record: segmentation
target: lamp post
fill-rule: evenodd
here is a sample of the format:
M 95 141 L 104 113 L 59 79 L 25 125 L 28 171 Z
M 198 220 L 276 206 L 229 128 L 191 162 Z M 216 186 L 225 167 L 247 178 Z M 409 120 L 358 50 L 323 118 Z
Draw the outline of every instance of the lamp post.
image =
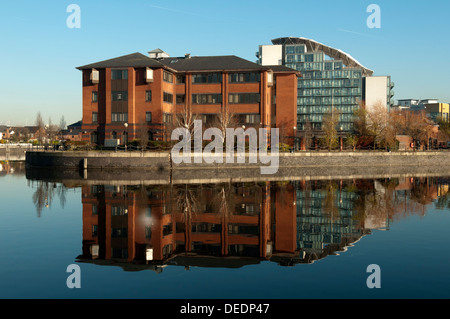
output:
M 124 141 L 125 147 L 125 151 L 127 151 L 128 134 L 128 132 L 127 127 L 128 129 L 128 123 L 124 123 L 125 131 Z
M 340 128 L 340 151 L 343 151 L 343 142 L 342 131 L 343 129 L 341 125 Z
M 45 124 L 44 127 L 44 149 L 47 150 L 48 146 L 48 139 L 47 135 L 48 135 L 49 124 Z
M 293 148 L 295 152 L 297 148 L 297 128 L 295 125 L 293 128 Z

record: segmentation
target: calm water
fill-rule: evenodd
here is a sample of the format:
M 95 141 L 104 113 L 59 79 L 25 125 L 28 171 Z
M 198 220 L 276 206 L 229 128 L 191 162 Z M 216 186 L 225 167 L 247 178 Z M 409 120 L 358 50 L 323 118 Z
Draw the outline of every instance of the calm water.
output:
M 23 165 L 2 163 L 0 175 L 1 223 L 0 298 L 166 298 L 171 299 L 224 298 L 289 299 L 312 298 L 449 298 L 450 276 L 450 208 L 449 177 L 436 177 L 348 180 L 239 183 L 235 184 L 145 185 L 131 181 L 124 185 L 102 184 L 87 180 L 52 181 L 27 179 Z M 366 284 L 368 276 L 367 267 L 372 264 L 379 265 L 381 272 L 381 289 L 369 289 Z M 72 264 L 79 265 L 81 289 L 69 289 L 66 284 L 68 276 L 67 267 Z

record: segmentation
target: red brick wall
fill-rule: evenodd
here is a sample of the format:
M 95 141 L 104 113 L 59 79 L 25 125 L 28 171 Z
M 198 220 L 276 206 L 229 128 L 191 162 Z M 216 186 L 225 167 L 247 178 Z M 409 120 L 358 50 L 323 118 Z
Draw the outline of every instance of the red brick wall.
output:
M 163 69 L 154 69 L 154 81 L 146 84 L 145 77 L 145 68 L 128 68 L 128 128 L 123 127 L 123 123 L 111 123 L 111 94 L 111 69 L 100 70 L 100 83 L 92 85 L 89 79 L 90 70 L 83 70 L 83 125 L 82 129 L 90 133 L 105 127 L 105 138 L 109 139 L 113 131 L 117 131 L 117 137 L 120 138 L 125 130 L 129 133 L 128 140 L 130 141 L 138 137 L 139 125 L 145 122 L 145 112 L 152 112 L 152 124 L 162 124 L 164 113 L 172 113 L 176 110 L 181 112 L 183 105 L 176 105 L 176 94 L 185 94 L 185 103 L 191 103 L 191 94 L 209 94 L 213 93 L 222 94 L 222 104 L 202 105 L 191 105 L 193 113 L 206 114 L 219 113 L 222 107 L 228 108 L 235 114 L 260 114 L 261 124 L 269 127 L 274 125 L 286 127 L 291 130 L 296 125 L 297 83 L 297 76 L 293 74 L 276 74 L 277 83 L 276 88 L 277 102 L 276 123 L 272 123 L 272 106 L 273 88 L 267 84 L 267 71 L 261 72 L 261 83 L 228 83 L 228 73 L 223 73 L 222 84 L 192 84 L 192 74 L 186 74 L 186 84 L 176 84 L 176 74 L 173 74 L 173 84 L 163 80 Z M 262 101 L 258 104 L 228 104 L 228 93 L 259 93 Z M 163 96 L 164 91 L 173 95 L 173 103 L 163 102 Z M 145 102 L 145 96 L 147 90 L 152 90 L 152 102 Z M 98 103 L 92 102 L 92 91 L 98 91 Z M 92 123 L 92 112 L 98 112 L 98 123 Z M 83 139 L 88 140 L 90 134 L 84 134 Z M 158 125 L 152 125 L 148 128 L 162 128 Z M 99 138 L 99 143 L 103 143 L 103 139 Z M 155 136 L 161 138 L 161 134 Z M 260 123 L 255 123 L 258 127 Z

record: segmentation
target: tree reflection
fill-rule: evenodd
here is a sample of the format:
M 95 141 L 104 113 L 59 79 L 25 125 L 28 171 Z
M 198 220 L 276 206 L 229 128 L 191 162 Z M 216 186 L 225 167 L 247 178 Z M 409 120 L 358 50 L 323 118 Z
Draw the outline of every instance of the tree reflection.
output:
M 54 182 L 42 181 L 36 181 L 32 183 L 32 187 L 36 189 L 32 196 L 32 199 L 35 206 L 38 218 L 41 217 L 44 208 L 50 208 L 52 204 L 53 200 L 55 196 L 59 197 L 61 207 L 64 208 L 66 203 L 66 196 L 67 188 L 62 184 L 58 184 Z M 36 183 L 37 185 L 33 184 Z

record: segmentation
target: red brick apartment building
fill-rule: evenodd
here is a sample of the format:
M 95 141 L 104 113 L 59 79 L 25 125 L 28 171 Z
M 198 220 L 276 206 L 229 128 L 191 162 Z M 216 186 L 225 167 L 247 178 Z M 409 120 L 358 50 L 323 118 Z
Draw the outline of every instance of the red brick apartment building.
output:
M 161 50 L 153 50 L 146 56 L 140 53 L 135 53 L 83 66 L 76 68 L 82 71 L 83 99 L 83 113 L 82 124 L 83 140 L 103 145 L 108 139 L 117 139 L 122 144 L 142 136 L 143 128 L 148 134 L 149 140 L 169 140 L 175 117 L 188 108 L 207 124 L 213 122 L 215 117 L 222 112 L 230 112 L 235 115 L 236 122 L 235 126 L 279 128 L 284 136 L 289 136 L 292 145 L 297 114 L 297 78 L 301 75 L 298 71 L 282 66 L 262 66 L 235 56 L 211 56 L 199 57 L 187 55 L 183 57 L 170 57 Z

